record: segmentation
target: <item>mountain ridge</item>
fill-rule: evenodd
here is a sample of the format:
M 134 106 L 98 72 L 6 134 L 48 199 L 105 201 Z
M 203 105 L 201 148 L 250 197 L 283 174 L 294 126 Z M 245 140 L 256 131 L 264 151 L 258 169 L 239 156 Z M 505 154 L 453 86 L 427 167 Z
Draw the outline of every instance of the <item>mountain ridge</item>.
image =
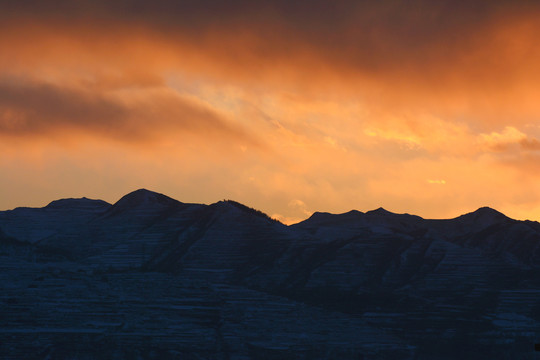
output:
M 43 358 L 76 358 L 81 354 L 95 354 L 86 358 L 247 359 L 303 358 L 308 359 L 426 359 L 528 358 L 531 346 L 540 336 L 540 223 L 514 220 L 493 209 L 484 207 L 452 219 L 425 219 L 414 215 L 393 213 L 382 208 L 366 212 L 354 210 L 341 214 L 317 212 L 300 223 L 287 226 L 257 210 L 228 199 L 208 205 L 183 203 L 153 191 L 140 189 L 126 195 L 112 205 L 98 200 L 68 199 L 54 201 L 42 208 L 18 208 L 0 213 L 0 281 L 4 286 L 0 299 L 3 325 L 0 335 L 0 358 L 26 358 L 29 347 Z
M 32 209 L 59 208 L 85 204 L 98 206 L 123 207 L 127 208 L 151 203 L 170 204 L 187 204 L 161 193 L 143 188 L 140 188 L 128 193 L 112 204 L 100 199 L 90 199 L 86 197 L 78 198 L 61 198 L 50 202 L 46 205 L 42 207 L 19 207 L 2 211 L 0 213 L 10 212 L 19 209 Z M 334 213 L 323 211 L 314 211 L 311 216 L 297 223 L 291 224 L 286 226 L 292 226 L 309 220 L 315 217 L 328 216 L 359 216 L 363 215 L 376 216 L 408 216 L 424 220 L 438 221 L 439 220 L 452 220 L 462 218 L 496 217 L 500 219 L 505 218 L 509 220 L 522 221 L 528 221 L 538 223 L 538 221 L 529 219 L 523 220 L 512 219 L 503 213 L 497 210 L 487 206 L 481 206 L 475 210 L 450 218 L 425 218 L 418 215 L 407 213 L 396 213 L 381 207 L 363 212 L 357 209 L 353 209 L 343 213 Z M 230 203 L 265 216 L 273 220 L 277 221 L 262 211 L 241 203 L 234 200 L 221 200 L 206 206 L 217 204 L 221 202 Z M 198 205 L 207 205 L 205 204 L 195 204 Z

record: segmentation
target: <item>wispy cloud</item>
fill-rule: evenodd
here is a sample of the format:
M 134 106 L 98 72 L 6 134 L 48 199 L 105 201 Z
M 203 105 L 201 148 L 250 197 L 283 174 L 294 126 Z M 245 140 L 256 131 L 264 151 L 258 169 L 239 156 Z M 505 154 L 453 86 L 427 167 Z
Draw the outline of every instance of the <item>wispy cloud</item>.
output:
M 489 149 L 493 151 L 498 151 L 502 152 L 509 151 L 536 151 L 540 150 L 540 142 L 537 138 L 531 137 L 516 128 L 511 126 L 507 126 L 500 132 L 492 132 L 488 134 L 481 134 L 479 135 L 481 143 Z
M 91 134 L 131 142 L 153 140 L 177 134 L 188 133 L 197 133 L 203 137 L 228 138 L 251 145 L 259 145 L 258 141 L 241 128 L 233 125 L 217 110 L 181 95 L 170 89 L 162 87 L 108 91 L 68 87 L 38 82 L 23 82 L 5 81 L 0 83 L 0 136 L 33 137 L 46 137 L 57 134 L 64 136 L 75 133 Z
M 434 180 L 428 179 L 427 181 L 429 184 L 444 185 L 446 184 L 446 181 L 444 180 Z

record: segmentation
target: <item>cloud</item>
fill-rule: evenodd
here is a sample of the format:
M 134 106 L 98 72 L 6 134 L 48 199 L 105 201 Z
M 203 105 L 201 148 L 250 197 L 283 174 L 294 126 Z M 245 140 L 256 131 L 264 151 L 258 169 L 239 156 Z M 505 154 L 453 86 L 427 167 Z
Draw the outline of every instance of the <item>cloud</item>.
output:
M 279 213 L 274 213 L 271 217 L 278 220 L 283 223 L 289 225 L 297 223 L 302 221 L 310 217 L 314 212 L 307 210 L 307 205 L 302 200 L 298 199 L 293 199 L 288 203 L 289 213 L 292 215 L 286 216 Z
M 122 89 L 115 91 L 104 91 L 62 86 L 39 82 L 30 82 L 0 81 L 0 137 L 46 137 L 57 134 L 62 136 L 71 133 L 88 134 L 130 142 L 157 139 L 183 133 L 197 134 L 202 137 L 224 138 L 259 147 L 260 142 L 238 126 L 234 126 L 216 110 L 194 99 L 183 96 L 170 89 L 161 87 L 151 87 L 139 89 Z
M 533 34 L 537 28 L 515 28 L 516 22 L 534 18 L 540 6 L 531 2 L 501 1 L 497 2 L 471 1 L 466 2 L 417 0 L 405 3 L 393 0 L 379 1 L 342 1 L 336 4 L 325 1 L 297 2 L 284 1 L 266 1 L 250 2 L 242 0 L 220 1 L 172 1 L 162 0 L 149 2 L 133 1 L 94 1 L 82 0 L 75 5 L 67 1 L 42 2 L 34 1 L 10 2 L 4 6 L 0 19 L 12 30 L 11 37 L 30 36 L 40 38 L 40 31 L 58 31 L 63 39 L 71 37 L 63 30 L 70 29 L 73 37 L 87 40 L 100 35 L 102 45 L 108 37 L 122 51 L 123 45 L 117 41 L 118 36 L 135 42 L 148 39 L 179 44 L 178 49 L 191 50 L 182 56 L 191 57 L 195 52 L 207 58 L 218 56 L 224 67 L 235 68 L 236 76 L 240 73 L 257 77 L 277 65 L 280 70 L 288 66 L 310 70 L 319 65 L 319 72 L 335 72 L 352 81 L 351 75 L 362 75 L 362 79 L 385 76 L 396 77 L 408 86 L 418 86 L 407 81 L 411 74 L 420 81 L 435 85 L 449 85 L 459 75 L 460 80 L 490 80 L 483 71 L 493 67 L 515 65 L 507 56 L 507 51 L 516 50 L 516 40 L 510 44 L 498 33 L 508 30 Z M 484 52 L 487 48 L 502 55 L 497 63 L 488 59 Z M 498 51 L 493 48 L 498 45 L 504 45 Z
M 76 91 L 45 84 L 33 84 L 25 85 L 3 81 L 0 85 L 0 107 L 2 111 L 0 130 L 1 134 L 36 134 L 45 132 L 65 126 L 72 127 L 83 127 L 95 131 L 104 131 L 125 126 L 128 110 L 125 106 L 106 97 L 81 91 Z
M 64 1 L 43 2 L 35 1 L 7 2 L 0 17 L 6 36 L 0 40 L 0 47 L 11 50 L 0 53 L 0 65 L 5 71 L 36 72 L 57 78 L 67 74 L 90 77 L 101 68 L 114 74 L 127 68 L 140 69 L 150 78 L 173 72 L 179 72 L 212 81 L 220 81 L 263 91 L 274 90 L 297 92 L 313 96 L 355 99 L 370 108 L 394 111 L 431 112 L 442 118 L 459 118 L 483 125 L 482 131 L 495 122 L 500 125 L 511 116 L 517 124 L 540 114 L 536 100 L 540 94 L 536 86 L 540 78 L 538 70 L 540 27 L 536 20 L 540 10 L 540 4 L 530 1 L 469 1 L 465 2 L 416 0 L 405 3 L 393 0 L 379 1 L 304 2 L 276 1 L 249 2 L 241 0 L 222 1 L 181 2 L 162 0 L 147 2 L 128 0 L 115 2 L 82 0 L 75 3 Z
M 429 184 L 444 185 L 446 184 L 446 181 L 444 180 L 434 180 L 428 179 L 427 181 Z
M 521 141 L 520 144 L 525 150 L 534 151 L 540 151 L 540 140 L 539 140 L 535 138 L 526 138 Z
M 513 151 L 536 151 L 540 150 L 540 141 L 534 137 L 530 137 L 516 128 L 511 126 L 506 126 L 502 132 L 492 132 L 488 134 L 479 134 L 480 141 L 486 148 L 492 151 L 504 152 Z
M 311 216 L 313 212 L 308 210 L 307 207 L 307 205 L 301 200 L 297 199 L 293 199 L 288 203 L 289 208 L 296 209 L 294 210 L 299 211 L 303 214 L 309 217 L 310 216 Z

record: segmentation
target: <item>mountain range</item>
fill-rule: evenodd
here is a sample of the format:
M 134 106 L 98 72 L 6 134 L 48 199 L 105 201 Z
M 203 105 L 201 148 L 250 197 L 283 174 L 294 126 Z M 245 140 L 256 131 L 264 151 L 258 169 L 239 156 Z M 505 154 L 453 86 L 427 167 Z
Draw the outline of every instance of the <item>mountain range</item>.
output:
M 534 344 L 540 342 L 540 222 L 513 220 L 487 206 L 450 220 L 431 220 L 408 214 L 396 214 L 381 208 L 363 213 L 355 210 L 342 214 L 317 212 L 303 222 L 287 226 L 254 209 L 230 200 L 207 205 L 182 203 L 164 195 L 142 189 L 126 195 L 114 204 L 85 198 L 56 200 L 42 208 L 21 208 L 0 212 L 0 357 L 6 359 L 98 359 L 450 359 L 535 359 Z

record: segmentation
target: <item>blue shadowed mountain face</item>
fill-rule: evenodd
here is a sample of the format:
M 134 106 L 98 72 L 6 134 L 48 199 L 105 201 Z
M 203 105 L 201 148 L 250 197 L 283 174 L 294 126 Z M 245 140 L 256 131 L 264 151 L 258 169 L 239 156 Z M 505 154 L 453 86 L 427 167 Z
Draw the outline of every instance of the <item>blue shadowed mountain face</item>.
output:
M 413 215 L 392 213 L 382 208 L 364 213 L 357 211 L 340 214 L 317 213 L 300 223 L 287 227 L 262 213 L 233 201 L 222 201 L 211 205 L 187 204 L 141 188 L 113 204 L 84 198 L 57 200 L 42 208 L 20 208 L 0 213 L 0 272 L 2 288 L 0 295 L 0 357 L 4 359 L 95 359 L 112 358 L 183 359 L 461 359 L 535 358 L 534 343 L 540 342 L 540 223 L 513 220 L 488 207 L 449 220 L 427 220 Z

